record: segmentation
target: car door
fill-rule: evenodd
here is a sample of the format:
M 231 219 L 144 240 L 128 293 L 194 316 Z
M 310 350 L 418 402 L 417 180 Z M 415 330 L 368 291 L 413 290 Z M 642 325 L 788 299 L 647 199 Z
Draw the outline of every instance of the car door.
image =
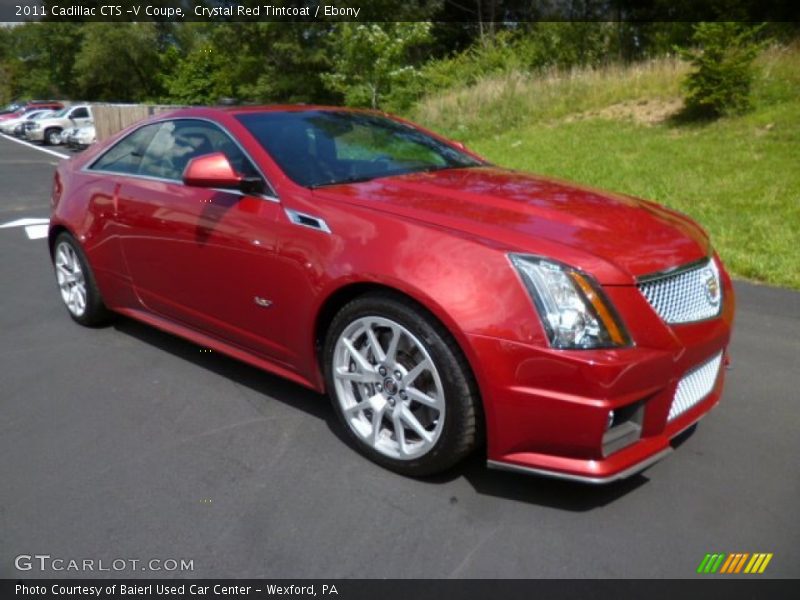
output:
M 287 363 L 293 362 L 284 347 L 273 339 L 277 324 L 271 309 L 271 291 L 276 287 L 274 223 L 281 211 L 280 203 L 266 188 L 262 194 L 248 195 L 235 190 L 206 189 L 186 186 L 181 181 L 183 170 L 191 158 L 217 151 L 223 151 L 238 171 L 247 176 L 262 175 L 232 138 L 214 123 L 195 119 L 176 119 L 162 122 L 143 154 L 137 173 L 123 181 L 118 193 L 118 220 L 123 231 L 122 246 L 135 290 L 143 304 L 156 313 L 244 348 Z
M 80 127 L 92 123 L 92 119 L 90 111 L 87 106 L 79 106 L 74 108 L 68 113 L 68 117 L 75 127 Z

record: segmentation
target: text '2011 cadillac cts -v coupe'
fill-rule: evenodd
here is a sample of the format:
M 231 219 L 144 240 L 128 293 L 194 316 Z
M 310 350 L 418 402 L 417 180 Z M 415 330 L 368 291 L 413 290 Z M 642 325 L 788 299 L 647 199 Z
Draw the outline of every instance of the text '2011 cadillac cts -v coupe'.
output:
M 732 284 L 703 230 L 687 217 L 643 200 L 498 168 L 462 147 L 405 121 L 372 112 L 323 107 L 281 106 L 255 108 L 181 109 L 138 124 L 58 166 L 54 181 L 49 242 L 61 296 L 74 321 L 91 326 L 118 312 L 328 394 L 353 444 L 370 459 L 403 474 L 424 475 L 444 470 L 484 443 L 490 466 L 598 483 L 620 479 L 644 469 L 671 450 L 671 440 L 711 409 L 720 398 L 734 311 Z

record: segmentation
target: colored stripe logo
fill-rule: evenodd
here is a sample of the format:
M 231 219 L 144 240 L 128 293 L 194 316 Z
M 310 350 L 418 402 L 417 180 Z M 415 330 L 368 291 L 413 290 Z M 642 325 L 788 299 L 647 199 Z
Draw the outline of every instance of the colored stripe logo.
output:
M 697 574 L 759 574 L 764 573 L 773 556 L 773 553 L 708 553 L 703 558 L 697 569 Z

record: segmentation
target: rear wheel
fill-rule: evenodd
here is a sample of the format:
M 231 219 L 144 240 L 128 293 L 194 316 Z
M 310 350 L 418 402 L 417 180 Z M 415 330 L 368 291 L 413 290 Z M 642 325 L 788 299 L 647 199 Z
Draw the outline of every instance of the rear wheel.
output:
M 103 302 L 92 272 L 82 250 L 72 235 L 63 231 L 56 239 L 53 255 L 53 261 L 61 298 L 73 320 L 85 326 L 92 326 L 101 324 L 107 321 L 111 315 Z
M 422 476 L 442 471 L 454 465 L 474 448 L 478 439 L 479 398 L 469 367 L 452 337 L 441 324 L 411 301 L 390 294 L 375 294 L 361 297 L 347 304 L 335 317 L 327 335 L 323 354 L 327 384 L 337 413 L 357 448 L 372 460 L 395 471 L 409 475 Z

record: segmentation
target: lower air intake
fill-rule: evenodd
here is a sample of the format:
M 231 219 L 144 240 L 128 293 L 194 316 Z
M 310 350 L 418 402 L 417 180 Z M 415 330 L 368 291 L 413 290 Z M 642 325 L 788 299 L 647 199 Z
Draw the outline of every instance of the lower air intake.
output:
M 714 357 L 688 373 L 680 380 L 669 413 L 668 420 L 673 420 L 697 404 L 709 395 L 716 382 L 722 361 L 722 351 Z

